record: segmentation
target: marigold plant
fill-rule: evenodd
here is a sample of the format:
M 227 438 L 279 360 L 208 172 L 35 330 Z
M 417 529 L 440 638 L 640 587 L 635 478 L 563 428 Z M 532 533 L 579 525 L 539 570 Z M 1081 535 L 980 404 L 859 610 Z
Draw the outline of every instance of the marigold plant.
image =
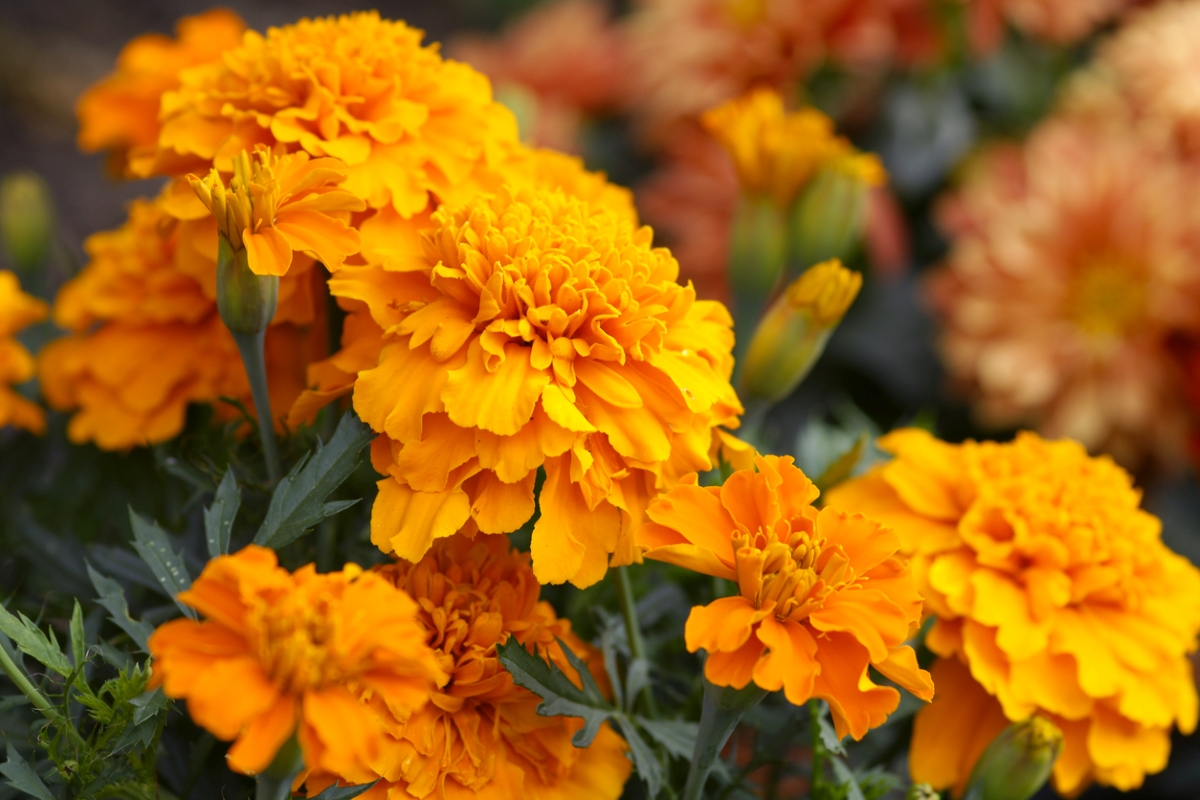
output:
M 30 380 L 35 374 L 35 359 L 15 337 L 16 333 L 47 316 L 48 309 L 45 303 L 22 292 L 16 275 L 8 271 L 0 271 L 0 428 L 10 425 L 41 433 L 45 428 L 44 412 L 39 406 L 14 391 L 10 386 Z
M 833 505 L 860 511 L 893 527 L 912 560 L 927 613 L 936 619 L 925 643 L 942 658 L 932 670 L 938 692 L 932 705 L 918 714 L 910 761 L 914 779 L 962 791 L 973 764 L 989 741 L 1008 724 L 1038 713 L 1053 721 L 1065 734 L 1064 749 L 1054 768 L 1055 787 L 1072 796 L 1094 781 L 1129 790 L 1166 765 L 1172 726 L 1189 733 L 1197 723 L 1197 696 L 1189 654 L 1195 650 L 1200 623 L 1200 572 L 1161 543 L 1159 519 L 1140 509 L 1141 496 L 1126 473 L 1106 457 L 1091 458 L 1078 443 L 1048 441 L 1026 432 L 1010 443 L 943 443 L 922 430 L 893 431 L 879 443 L 896 458 L 865 476 L 835 488 L 829 496 Z

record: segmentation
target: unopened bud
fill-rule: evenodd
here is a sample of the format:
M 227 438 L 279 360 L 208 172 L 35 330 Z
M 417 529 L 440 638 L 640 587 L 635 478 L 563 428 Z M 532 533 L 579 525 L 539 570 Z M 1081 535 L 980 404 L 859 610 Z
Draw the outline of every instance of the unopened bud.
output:
M 872 155 L 857 155 L 852 158 L 830 164 L 819 171 L 799 197 L 793 208 L 790 235 L 790 262 L 800 270 L 830 259 L 847 259 L 859 247 L 865 231 L 870 188 L 883 182 L 882 168 Z
M 750 330 L 757 323 L 767 299 L 775 288 L 784 270 L 787 251 L 787 221 L 784 212 L 768 198 L 744 195 L 739 199 L 731 231 L 729 271 L 729 283 L 733 297 L 737 330 Z
M 218 235 L 217 292 L 218 310 L 223 321 L 232 333 L 253 335 L 265 330 L 274 316 L 277 303 L 279 278 L 275 276 L 260 276 L 251 271 L 248 264 L 248 252 L 243 248 L 234 249 L 225 235 Z
M 20 270 L 32 270 L 44 261 L 49 251 L 54 234 L 55 216 L 51 192 L 45 180 L 35 172 L 12 172 L 0 181 L 0 236 L 11 264 Z
M 819 358 L 830 336 L 859 292 L 862 282 L 861 274 L 847 269 L 836 259 L 812 267 L 791 284 L 772 305 L 758 326 L 746 352 L 741 375 L 742 396 L 776 403 L 791 393 L 808 373 Z
M 940 793 L 927 783 L 922 783 L 911 786 L 905 796 L 905 800 L 940 800 Z
M 1028 800 L 1046 783 L 1062 747 L 1063 733 L 1051 722 L 1041 717 L 1035 716 L 1024 721 L 1011 725 L 988 746 L 974 768 L 963 800 Z

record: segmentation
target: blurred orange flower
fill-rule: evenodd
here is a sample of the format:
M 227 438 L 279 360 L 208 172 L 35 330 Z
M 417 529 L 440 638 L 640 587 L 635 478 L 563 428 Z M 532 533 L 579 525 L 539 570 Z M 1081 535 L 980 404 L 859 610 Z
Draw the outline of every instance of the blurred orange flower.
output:
M 868 671 L 871 667 L 925 700 L 932 698 L 933 685 L 928 674 L 918 667 L 914 650 L 903 642 L 914 632 L 921 616 L 921 600 L 906 561 L 897 555 L 901 539 L 872 520 L 827 507 L 819 511 L 811 504 L 820 493 L 789 457 L 758 456 L 753 469 L 736 471 L 721 487 L 678 486 L 652 502 L 637 540 L 645 556 L 735 582 L 739 593 L 692 609 L 684 632 L 689 651 L 706 650 L 705 675 L 713 684 L 741 689 L 751 682 L 768 691 L 783 690 L 790 703 L 800 705 L 815 697 L 828 701 L 838 734 L 859 740 L 897 708 L 901 696 L 895 689 L 874 684 Z
M 515 684 L 497 657 L 496 647 L 512 638 L 560 668 L 577 686 L 582 683 L 560 647 L 560 640 L 585 662 L 603 688 L 608 686 L 600 653 L 572 633 L 569 621 L 558 618 L 549 603 L 539 600 L 540 588 L 530 568 L 528 555 L 510 549 L 506 537 L 473 537 L 460 534 L 438 542 L 417 564 L 398 562 L 375 568 L 374 573 L 415 599 L 419 605 L 418 620 L 442 670 L 451 677 L 443 689 L 433 692 L 432 702 L 410 716 L 398 716 L 372 767 L 383 780 L 361 797 L 367 800 L 403 800 L 432 797 L 557 800 L 617 800 L 632 769 L 622 739 L 605 723 L 589 748 L 575 748 L 570 739 L 583 725 L 582 719 L 562 716 L 544 717 L 535 713 L 541 699 Z M 339 778 L 368 782 L 350 775 L 318 772 L 308 777 L 307 790 L 312 795 Z
M 1077 442 L 1045 440 L 1024 432 L 1013 442 L 948 444 L 914 428 L 883 436 L 879 445 L 897 457 L 880 468 L 831 490 L 828 501 L 839 507 L 857 510 L 893 527 L 912 560 L 927 613 L 937 617 L 925 644 L 942 658 L 932 670 L 938 692 L 932 705 L 918 713 L 910 759 L 912 778 L 961 793 L 981 751 L 1007 724 L 1039 713 L 1065 733 L 1064 749 L 1053 769 L 1058 792 L 1072 797 L 1094 780 L 1128 791 L 1166 766 L 1172 726 L 1191 733 L 1197 722 L 1197 697 L 1190 659 L 1200 627 L 1200 571 L 1163 546 L 1159 519 L 1140 509 L 1141 495 L 1127 474 L 1106 457 L 1090 458 Z
M 1139 0 L 963 0 L 968 6 L 968 32 L 972 46 L 977 52 L 988 54 L 997 49 L 1004 40 L 1006 22 L 1026 34 L 1056 45 L 1069 45 L 1081 41 L 1105 24 L 1118 17 L 1122 11 L 1134 5 Z
M 416 619 L 418 608 L 410 597 L 376 574 L 349 563 L 341 572 L 317 574 L 312 564 L 290 574 L 278 564 L 274 551 L 251 544 L 235 554 L 212 559 L 189 589 L 177 595 L 179 600 L 208 618 L 201 622 L 184 618 L 164 623 L 148 639 L 154 663 L 149 688 L 161 686 L 168 697 L 186 699 L 192 720 L 222 740 L 236 740 L 226 756 L 231 768 L 250 775 L 263 771 L 295 732 L 308 768 L 327 770 L 359 781 L 371 780 L 371 766 L 386 746 L 384 716 L 405 716 L 426 706 L 431 690 L 448 680 Z
M 40 407 L 14 391 L 10 386 L 30 380 L 35 375 L 35 362 L 32 355 L 15 337 L 15 333 L 47 317 L 48 307 L 44 302 L 21 291 L 19 280 L 13 272 L 0 270 L 0 428 L 11 425 L 40 434 L 45 430 L 44 412 Z
M 88 89 L 79 99 L 76 110 L 79 120 L 78 147 L 87 152 L 108 150 L 114 173 L 128 175 L 130 151 L 140 152 L 155 145 L 160 131 L 159 113 L 162 94 L 178 86 L 180 73 L 187 68 L 217 61 L 225 51 L 235 48 L 241 41 L 245 25 L 235 13 L 226 9 L 214 9 L 198 15 L 183 18 L 177 23 L 175 40 L 157 33 L 136 37 L 122 49 L 114 72 Z
M 968 168 L 961 190 L 942 205 L 940 217 L 954 244 L 946 264 L 931 284 L 931 296 L 944 324 L 942 348 L 950 375 L 973 390 L 982 419 L 994 424 L 1032 423 L 1048 436 L 1068 436 L 1132 465 L 1151 453 L 1168 462 L 1180 457 L 1186 426 L 1182 393 L 1166 342 L 1172 332 L 1200 330 L 1200 218 L 1194 181 L 1172 161 L 1121 127 L 1100 128 L 1066 118 L 1045 122 L 1019 150 L 1007 146 L 988 151 Z

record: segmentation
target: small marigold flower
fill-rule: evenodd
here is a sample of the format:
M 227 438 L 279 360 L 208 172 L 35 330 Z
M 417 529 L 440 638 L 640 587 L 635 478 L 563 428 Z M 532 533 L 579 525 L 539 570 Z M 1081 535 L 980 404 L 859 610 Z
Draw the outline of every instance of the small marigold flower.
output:
M 372 462 L 384 476 L 372 515 L 372 540 L 387 552 L 418 561 L 436 538 L 451 535 L 472 518 L 483 533 L 509 533 L 534 513 L 534 481 L 540 465 L 547 472 L 531 547 L 538 580 L 588 585 L 602 578 L 610 560 L 623 565 L 637 558 L 631 535 L 651 497 L 693 471 L 708 469 L 717 425 L 735 425 L 741 409 L 730 385 L 732 335 L 729 316 L 720 304 L 695 301 L 693 291 L 676 283 L 677 264 L 665 249 L 651 248 L 651 231 L 562 191 L 522 187 L 437 210 L 422 238 L 423 253 L 396 262 L 391 270 L 344 268 L 330 287 L 335 295 L 366 303 L 387 340 L 377 367 L 360 373 L 354 388 L 355 409 L 381 436 L 372 449 Z
M 213 213 L 219 234 L 228 240 L 234 250 L 246 249 L 249 269 L 257 275 L 281 276 L 287 273 L 295 249 L 321 261 L 332 272 L 340 268 L 346 257 L 359 250 L 359 233 L 346 224 L 350 212 L 364 210 L 365 203 L 336 185 L 346 180 L 346 166 L 336 158 L 310 159 L 307 153 L 280 155 L 259 148 L 252 158 L 246 151 L 233 161 L 233 175 L 227 189 L 216 168 L 204 179 L 189 174 L 188 180 L 203 204 Z
M 225 51 L 235 48 L 241 41 L 245 25 L 235 13 L 225 9 L 214 9 L 198 15 L 183 18 L 176 26 L 176 38 L 155 34 L 140 36 L 129 42 L 119 54 L 115 71 L 88 89 L 79 99 L 76 110 L 80 125 L 77 145 L 86 152 L 108 150 L 115 173 L 127 175 L 129 153 L 152 149 L 158 139 L 160 100 L 164 93 L 178 87 L 182 70 L 217 61 Z
M 41 408 L 11 389 L 11 385 L 25 382 L 35 375 L 35 362 L 28 350 L 15 338 L 15 334 L 24 328 L 45 318 L 49 311 L 44 302 L 21 291 L 19 281 L 14 273 L 0 270 L 0 428 L 10 425 L 41 434 L 45 428 L 44 412 Z
M 382 714 L 405 715 L 424 706 L 433 688 L 446 680 L 417 620 L 417 604 L 389 582 L 350 563 L 342 572 L 317 574 L 312 564 L 291 574 L 279 566 L 274 552 L 251 544 L 236 554 L 212 559 L 194 584 L 177 598 L 202 614 L 206 620 L 177 619 L 160 626 L 148 640 L 154 663 L 150 687 L 161 686 L 169 697 L 186 699 L 192 720 L 222 740 L 236 740 L 226 758 L 233 769 L 250 774 L 264 770 L 293 732 L 297 735 L 307 766 L 355 776 L 369 774 L 368 764 L 378 757 L 385 740 Z
M 465 65 L 441 59 L 435 46 L 421 47 L 422 32 L 370 12 L 301 21 L 269 30 L 265 36 L 249 31 L 240 46 L 226 52 L 220 61 L 183 72 L 179 87 L 162 96 L 161 131 L 152 156 L 133 160 L 133 170 L 140 176 L 159 174 L 179 175 L 212 167 L 227 174 L 241 153 L 263 145 L 342 159 L 349 169 L 343 188 L 376 209 L 389 207 L 405 219 L 426 209 L 431 192 L 444 199 L 457 190 L 469 195 L 479 188 L 468 180 L 476 168 L 500 156 L 505 145 L 516 145 L 515 124 L 509 111 L 493 102 L 488 78 Z
M 738 470 L 720 487 L 678 486 L 651 503 L 637 540 L 647 557 L 736 582 L 738 594 L 692 610 L 684 632 L 689 651 L 706 650 L 705 676 L 715 685 L 740 689 L 752 682 L 769 691 L 783 690 L 789 702 L 800 705 L 815 697 L 828 701 L 838 734 L 860 739 L 898 707 L 900 695 L 895 689 L 874 684 L 868 671 L 871 667 L 925 700 L 934 692 L 929 675 L 918 667 L 914 650 L 904 643 L 919 622 L 922 604 L 906 560 L 897 555 L 901 540 L 890 530 L 863 516 L 811 505 L 819 491 L 788 457 L 758 456 L 753 470 Z
M 506 537 L 456 537 L 441 540 L 416 564 L 398 562 L 374 568 L 376 574 L 414 598 L 419 605 L 418 620 L 449 682 L 433 693 L 432 701 L 409 717 L 400 719 L 372 764 L 377 774 L 364 782 L 383 779 L 363 796 L 366 800 L 455 797 L 474 798 L 576 798 L 580 800 L 617 800 L 631 771 L 624 741 L 605 722 L 590 747 L 577 749 L 570 740 L 584 722 L 572 717 L 542 717 L 535 713 L 541 699 L 515 684 L 497 657 L 496 647 L 512 638 L 557 666 L 578 686 L 582 683 L 558 643 L 559 639 L 586 663 L 602 687 L 608 686 L 600 653 L 572 634 L 569 621 L 558 618 L 549 603 L 539 600 L 540 588 L 529 567 L 529 556 L 510 549 Z M 307 788 L 312 795 L 333 783 L 335 778 L 357 780 L 352 776 L 316 772 L 308 777 Z
M 1010 723 L 1041 714 L 1064 732 L 1063 750 L 1053 770 L 1054 785 L 1063 795 L 1074 796 L 1093 780 L 1128 791 L 1167 764 L 1172 726 L 1191 733 L 1197 722 L 1197 695 L 1189 658 L 1200 630 L 1200 571 L 1162 544 L 1160 520 L 1139 508 L 1141 497 L 1127 474 L 1106 457 L 1091 458 L 1077 442 L 1048 440 L 1022 432 L 1014 442 L 948 444 L 910 428 L 882 437 L 879 446 L 897 456 L 892 462 L 831 490 L 830 503 L 870 515 L 895 529 L 912 561 L 927 612 L 937 618 L 925 642 L 941 658 L 931 670 L 938 690 L 934 702 L 917 716 L 910 763 L 914 779 L 961 792 L 984 747 Z

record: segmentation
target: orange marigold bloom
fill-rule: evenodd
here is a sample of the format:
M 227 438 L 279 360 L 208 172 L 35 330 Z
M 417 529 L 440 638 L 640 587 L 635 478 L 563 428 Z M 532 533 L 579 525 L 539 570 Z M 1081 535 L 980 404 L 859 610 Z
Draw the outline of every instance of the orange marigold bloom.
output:
M 160 131 L 159 113 L 162 94 L 179 86 L 181 72 L 188 68 L 217 61 L 225 51 L 235 48 L 241 40 L 245 25 L 235 13 L 226 9 L 214 9 L 198 15 L 183 18 L 176 26 L 176 39 L 154 33 L 137 37 L 124 47 L 118 57 L 116 70 L 90 88 L 80 97 L 76 109 L 80 124 L 78 147 L 87 152 L 108 150 L 115 173 L 127 174 L 130 154 L 153 149 Z
M 163 95 L 162 128 L 153 157 L 134 159 L 132 167 L 138 175 L 179 174 L 211 168 L 231 173 L 235 158 L 259 145 L 339 158 L 349 166 L 344 188 L 376 209 L 390 207 L 405 218 L 426 209 L 431 192 L 444 199 L 456 191 L 474 193 L 469 179 L 476 168 L 501 155 L 504 147 L 516 143 L 515 124 L 509 111 L 493 102 L 488 79 L 466 65 L 441 59 L 435 46 L 421 47 L 422 32 L 370 12 L 301 21 L 269 30 L 265 36 L 249 31 L 240 46 L 225 53 L 219 62 L 188 70 L 181 76 L 179 88 Z
M 617 800 L 631 771 L 624 741 L 605 723 L 589 748 L 575 748 L 570 739 L 584 724 L 578 718 L 538 716 L 539 697 L 516 685 L 497 657 L 496 647 L 511 638 L 556 665 L 578 686 L 582 682 L 559 646 L 559 639 L 584 661 L 602 687 L 608 686 L 600 653 L 572 633 L 569 621 L 558 618 L 549 603 L 539 600 L 540 588 L 529 565 L 529 555 L 510 549 L 506 537 L 468 537 L 461 534 L 440 541 L 416 564 L 398 562 L 374 568 L 377 574 L 415 599 L 419 605 L 418 619 L 448 681 L 422 710 L 396 720 L 389 738 L 372 765 L 381 782 L 362 796 L 366 800 L 403 800 L 439 797 L 544 800 Z M 354 780 L 352 775 L 310 775 L 306 786 L 311 795 L 333 782 L 335 777 Z
M 874 684 L 868 671 L 872 667 L 924 700 L 933 696 L 930 675 L 918 667 L 914 650 L 903 643 L 915 629 L 921 614 L 921 601 L 906 560 L 897 555 L 901 540 L 890 530 L 869 519 L 827 507 L 819 511 L 811 504 L 820 493 L 789 457 L 758 456 L 753 469 L 736 471 L 721 487 L 678 486 L 652 502 L 637 539 L 647 557 L 736 582 L 738 594 L 692 610 L 684 632 L 689 651 L 706 650 L 705 676 L 714 684 L 742 689 L 751 682 L 768 691 L 783 690 L 789 702 L 800 705 L 815 697 L 828 701 L 838 734 L 859 740 L 897 708 L 901 696 L 895 689 Z
M 312 159 L 304 152 L 281 156 L 260 147 L 252 157 L 244 151 L 233 162 L 233 176 L 227 189 L 216 168 L 204 179 L 189 175 L 188 180 L 201 202 L 214 216 L 219 234 L 227 239 L 234 250 L 247 250 L 249 269 L 257 275 L 285 275 L 292 262 L 294 250 L 301 250 L 335 272 L 347 257 L 359 250 L 359 233 L 346 224 L 350 213 L 366 208 L 363 202 L 337 185 L 346 179 L 347 169 L 340 160 L 333 158 Z
M 423 253 L 394 260 L 390 269 L 345 267 L 330 287 L 335 295 L 364 302 L 388 338 L 377 366 L 358 375 L 353 402 L 361 417 L 383 435 L 372 448 L 373 465 L 384 475 L 372 514 L 372 540 L 385 551 L 418 561 L 436 539 L 455 533 L 470 517 L 484 533 L 505 533 L 519 528 L 534 512 L 534 482 L 540 465 L 546 473 L 532 545 L 534 569 L 540 581 L 589 585 L 603 577 L 609 562 L 628 565 L 638 557 L 631 536 L 651 498 L 689 473 L 710 468 L 715 426 L 736 424 L 741 407 L 730 385 L 732 332 L 728 312 L 718 303 L 696 301 L 692 289 L 676 283 L 678 265 L 666 250 L 651 248 L 651 233 L 610 210 L 556 190 L 505 187 L 498 195 L 480 196 L 465 205 L 440 207 L 421 239 Z
M 384 715 L 405 715 L 424 706 L 433 688 L 447 680 L 416 618 L 418 608 L 411 598 L 378 575 L 349 563 L 342 572 L 317 574 L 312 564 L 291 574 L 278 565 L 274 551 L 251 544 L 236 554 L 214 558 L 179 600 L 200 612 L 207 620 L 178 619 L 163 624 L 148 639 L 154 663 L 149 687 L 161 686 L 169 697 L 186 699 L 192 720 L 222 740 L 236 740 L 226 757 L 231 768 L 251 775 L 265 769 L 293 732 L 297 735 L 307 766 L 350 776 L 366 775 L 385 745 Z
M 35 375 L 35 362 L 28 350 L 15 338 L 15 334 L 24 328 L 45 318 L 48 313 L 47 305 L 42 301 L 22 292 L 17 276 L 9 271 L 0 271 L 0 428 L 11 425 L 41 434 L 45 428 L 44 413 L 41 408 L 11 389 L 11 385 L 25 382 Z
M 1026 432 L 1010 443 L 942 443 L 924 431 L 907 428 L 879 440 L 896 459 L 831 491 L 830 503 L 860 511 L 895 528 L 912 559 L 927 613 L 937 617 L 925 643 L 942 658 L 933 669 L 938 696 L 917 718 L 910 764 L 914 779 L 962 792 L 973 765 L 990 740 L 1009 723 L 1037 714 L 1050 718 L 1065 734 L 1064 749 L 1053 769 L 1057 791 L 1073 797 L 1093 780 L 1127 790 L 1166 766 L 1173 724 L 1189 734 L 1197 723 L 1197 697 L 1190 659 L 1200 627 L 1200 571 L 1162 544 L 1160 520 L 1139 508 L 1141 497 L 1127 474 L 1106 457 L 1090 458 L 1077 442 L 1045 440 Z
M 1032 424 L 1047 436 L 1067 436 L 1133 465 L 1150 453 L 1169 463 L 1180 458 L 1187 422 L 1176 369 L 1165 343 L 1175 331 L 1200 331 L 1200 306 L 1193 299 L 1200 290 L 1200 237 L 1194 217 L 1197 196 L 1189 176 L 1174 162 L 1122 127 L 1099 128 L 1077 120 L 1059 118 L 1043 124 L 1021 148 L 992 149 L 969 169 L 963 187 L 941 210 L 941 221 L 954 240 L 948 261 L 931 286 L 933 301 L 945 325 L 941 345 L 950 374 L 974 394 L 982 420 L 996 425 Z

